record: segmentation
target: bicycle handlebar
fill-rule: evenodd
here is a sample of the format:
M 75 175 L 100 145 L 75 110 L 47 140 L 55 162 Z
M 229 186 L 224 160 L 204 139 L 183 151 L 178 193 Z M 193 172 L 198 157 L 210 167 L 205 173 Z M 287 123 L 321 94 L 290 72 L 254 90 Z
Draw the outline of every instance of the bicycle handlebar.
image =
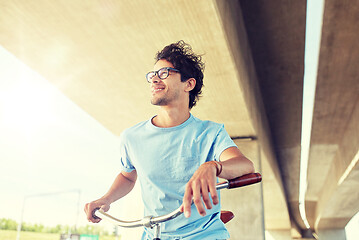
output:
M 228 189 L 235 188 L 236 188 L 253 184 L 260 182 L 262 179 L 262 177 L 260 173 L 251 173 L 228 181 Z
M 122 227 L 126 227 L 130 228 L 143 226 L 151 228 L 158 224 L 175 218 L 182 214 L 179 208 L 168 214 L 160 216 L 155 217 L 151 216 L 147 216 L 142 219 L 133 221 L 124 221 L 116 218 L 106 213 L 102 210 L 98 208 L 95 208 L 92 214 L 94 218 L 104 218 L 112 222 L 117 225 Z M 250 173 L 237 178 L 220 183 L 216 185 L 216 189 L 218 190 L 226 188 L 229 189 L 241 187 L 249 185 L 256 183 L 261 182 L 262 178 L 260 173 Z

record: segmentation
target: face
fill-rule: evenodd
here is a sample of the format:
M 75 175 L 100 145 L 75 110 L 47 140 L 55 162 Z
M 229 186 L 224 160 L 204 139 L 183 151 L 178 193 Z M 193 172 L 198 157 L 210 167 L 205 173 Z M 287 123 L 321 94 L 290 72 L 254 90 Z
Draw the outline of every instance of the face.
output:
M 157 75 L 153 78 L 151 85 L 151 94 L 152 92 L 151 103 L 154 105 L 162 106 L 166 106 L 173 105 L 182 101 L 186 100 L 185 82 L 181 82 L 181 76 L 179 72 L 169 71 L 169 76 L 165 79 L 159 79 Z M 165 60 L 159 60 L 154 66 L 154 71 L 158 70 L 165 67 L 169 67 L 174 68 L 174 66 L 169 62 Z M 187 96 L 187 103 L 188 101 L 188 94 Z

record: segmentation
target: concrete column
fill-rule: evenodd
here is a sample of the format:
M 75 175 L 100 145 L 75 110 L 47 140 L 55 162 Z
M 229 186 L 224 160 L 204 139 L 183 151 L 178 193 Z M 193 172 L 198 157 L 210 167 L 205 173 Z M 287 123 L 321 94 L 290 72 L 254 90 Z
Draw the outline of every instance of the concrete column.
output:
M 265 234 L 267 240 L 290 240 L 292 239 L 291 232 L 287 230 L 267 230 Z
M 332 240 L 346 240 L 346 236 L 345 229 L 319 229 L 317 232 L 319 239 Z
M 225 225 L 229 231 L 231 236 L 230 239 L 234 240 L 238 239 L 243 240 L 248 240 L 257 239 L 255 240 L 265 239 L 264 226 L 264 217 L 263 204 L 262 187 L 261 183 L 240 188 L 221 191 L 221 198 L 222 210 L 229 210 L 233 212 L 235 216 L 235 218 Z M 253 161 L 257 172 L 261 172 L 260 155 L 259 145 L 258 145 L 257 141 L 239 141 L 235 141 L 239 148 L 246 157 Z

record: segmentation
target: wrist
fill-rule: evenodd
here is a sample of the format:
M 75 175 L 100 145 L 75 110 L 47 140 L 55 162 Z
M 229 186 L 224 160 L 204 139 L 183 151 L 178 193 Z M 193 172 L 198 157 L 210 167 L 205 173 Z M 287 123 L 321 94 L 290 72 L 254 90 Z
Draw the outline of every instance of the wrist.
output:
M 217 177 L 221 174 L 222 170 L 223 167 L 221 162 L 215 161 L 209 161 L 211 162 L 207 162 L 209 163 L 214 166 L 215 166 L 216 171 L 216 175 Z
M 98 200 L 104 205 L 109 205 L 113 202 L 116 201 L 112 198 L 110 197 L 112 196 L 105 195 Z

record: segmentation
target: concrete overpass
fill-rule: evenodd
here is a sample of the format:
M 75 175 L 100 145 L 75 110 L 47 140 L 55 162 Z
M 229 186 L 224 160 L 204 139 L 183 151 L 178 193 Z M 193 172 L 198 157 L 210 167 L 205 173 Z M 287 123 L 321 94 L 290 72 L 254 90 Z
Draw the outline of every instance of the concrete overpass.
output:
M 169 43 L 182 39 L 191 44 L 196 52 L 203 53 L 206 64 L 204 94 L 192 113 L 200 118 L 224 123 L 227 130 L 244 153 L 252 159 L 264 178 L 261 185 L 225 192 L 223 196 L 223 206 L 232 210 L 238 216 L 228 226 L 233 239 L 265 239 L 265 229 L 276 239 L 312 238 L 310 232 L 314 232 L 322 239 L 345 239 L 344 227 L 359 209 L 359 176 L 358 172 L 359 120 L 359 74 L 358 25 L 359 4 L 352 1 L 326 1 L 325 5 L 310 150 L 308 177 L 308 188 L 305 200 L 306 211 L 311 231 L 307 230 L 299 213 L 299 169 L 300 161 L 306 15 L 306 1 L 286 1 L 282 0 L 264 1 L 178 0 L 174 1 L 156 0 L 108 1 L 44 1 L 10 1 L 0 0 L 0 44 L 9 51 L 56 86 L 70 99 L 116 135 L 120 134 L 123 129 L 152 116 L 156 110 L 149 102 L 149 91 L 144 75 L 153 65 L 153 57 L 156 52 Z

